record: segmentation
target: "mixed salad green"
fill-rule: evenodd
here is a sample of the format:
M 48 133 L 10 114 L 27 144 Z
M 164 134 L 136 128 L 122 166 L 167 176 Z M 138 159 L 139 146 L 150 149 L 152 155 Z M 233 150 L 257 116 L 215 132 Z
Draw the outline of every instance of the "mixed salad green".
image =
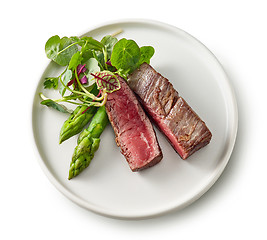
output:
M 145 46 L 139 47 L 137 43 L 133 40 L 123 38 L 118 40 L 114 34 L 105 36 L 99 41 L 91 37 L 86 36 L 82 37 L 65 37 L 61 38 L 57 35 L 49 38 L 45 45 L 45 50 L 47 57 L 59 65 L 65 67 L 64 71 L 58 76 L 47 77 L 43 84 L 44 88 L 58 90 L 60 95 L 59 99 L 50 99 L 40 92 L 41 104 L 54 109 L 63 113 L 70 114 L 68 118 L 64 123 L 60 131 L 59 144 L 80 132 L 78 143 L 73 154 L 69 172 L 69 179 L 76 176 L 89 165 L 93 157 L 99 146 L 101 134 L 105 128 L 108 122 L 105 106 L 108 94 L 120 89 L 120 84 L 118 80 L 117 74 L 127 80 L 127 76 L 144 62 L 149 63 L 151 58 L 154 54 L 154 48 L 150 46 Z M 65 103 L 77 105 L 73 111 L 61 103 Z M 84 127 L 90 122 L 88 128 Z

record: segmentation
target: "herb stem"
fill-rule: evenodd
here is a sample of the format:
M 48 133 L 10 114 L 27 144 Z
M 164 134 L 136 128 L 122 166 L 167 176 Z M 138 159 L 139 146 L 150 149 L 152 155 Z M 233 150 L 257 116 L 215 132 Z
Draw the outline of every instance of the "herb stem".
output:
M 73 46 L 77 44 L 79 42 L 75 42 L 69 45 L 65 48 L 58 52 L 57 55 L 61 54 L 62 52 Z
M 61 78 L 61 75 L 60 78 L 59 78 L 62 85 L 68 90 L 73 93 L 80 94 L 78 95 L 83 95 L 87 97 L 89 96 L 85 93 L 78 91 L 70 89 L 69 87 L 64 84 Z
M 85 93 L 86 95 L 87 96 L 97 101 L 101 101 L 103 98 L 103 96 L 99 98 L 97 97 L 93 94 L 86 90 L 86 88 L 84 88 L 84 87 L 81 83 L 78 77 L 77 70 L 76 68 L 75 71 L 75 76 L 79 86 Z
M 77 73 L 77 69 L 75 68 L 74 72 L 75 74 L 76 80 L 79 86 L 85 93 L 90 95 L 91 93 L 88 92 L 82 85 L 80 81 Z
M 41 92 L 40 91 L 39 96 L 40 96 L 42 100 L 47 100 L 48 98 Z
M 93 94 L 92 94 L 85 89 L 80 82 L 77 75 L 77 71 L 75 68 L 75 73 L 76 77 L 78 80 L 77 79 L 78 84 L 80 84 L 79 86 L 83 88 L 81 89 L 86 91 L 86 93 L 83 92 L 70 89 L 68 86 L 66 86 L 62 80 L 61 76 L 61 74 L 59 78 L 62 85 L 68 90 L 73 93 L 74 93 L 85 96 L 91 98 L 96 101 L 100 101 L 103 100 L 104 96 L 103 94 L 101 97 L 97 97 Z
M 81 101 L 90 105 L 91 106 L 95 106 L 99 107 L 105 105 L 107 100 L 107 93 L 105 88 L 102 93 L 102 97 L 100 98 L 102 98 L 102 102 L 95 102 L 94 100 L 92 101 L 88 101 L 84 99 L 80 98 L 78 99 Z
M 64 102 L 65 100 L 65 102 L 70 100 L 74 100 L 78 98 L 77 97 L 75 94 L 74 96 L 70 96 L 64 97 L 60 99 L 53 100 L 53 101 L 58 102 Z
M 105 70 L 103 66 L 96 55 L 96 53 L 94 51 L 92 52 L 94 57 L 97 61 L 100 67 L 100 68 L 102 71 Z
M 65 102 L 77 105 L 84 105 L 84 104 L 72 101 L 66 100 L 63 102 Z
M 118 29 L 118 30 L 110 35 L 113 37 L 114 37 L 123 32 L 123 30 L 122 29 Z
M 107 63 L 108 59 L 107 50 L 105 46 L 103 49 L 104 58 L 105 68 L 107 71 L 108 69 Z

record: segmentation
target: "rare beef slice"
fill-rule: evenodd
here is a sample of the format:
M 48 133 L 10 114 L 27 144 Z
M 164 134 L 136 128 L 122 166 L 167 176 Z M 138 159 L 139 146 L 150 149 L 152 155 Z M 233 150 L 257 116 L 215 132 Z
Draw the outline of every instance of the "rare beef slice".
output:
M 187 103 L 183 98 L 179 96 L 178 92 L 174 89 L 172 84 L 167 79 L 157 72 L 147 63 L 143 63 L 140 68 L 135 70 L 128 78 L 129 85 L 138 97 L 142 105 L 155 124 L 166 136 L 173 147 L 183 159 L 189 158 L 188 157 L 199 149 L 205 146 L 210 142 L 212 135 L 206 125 Z
M 117 76 L 121 86 L 121 88 L 113 93 L 109 93 L 106 105 L 106 111 L 116 136 L 116 143 L 121 148 L 121 152 L 125 157 L 132 171 L 138 171 L 152 166 L 158 163 L 162 158 L 162 153 L 160 148 L 152 125 L 149 119 L 145 113 L 135 95 L 122 77 Z

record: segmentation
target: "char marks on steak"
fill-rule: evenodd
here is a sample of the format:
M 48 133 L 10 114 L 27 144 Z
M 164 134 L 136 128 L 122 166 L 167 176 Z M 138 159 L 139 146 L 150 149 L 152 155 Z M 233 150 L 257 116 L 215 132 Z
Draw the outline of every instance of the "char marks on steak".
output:
M 209 143 L 211 139 L 212 135 L 206 125 L 187 103 L 183 98 L 179 96 L 178 92 L 174 89 L 172 84 L 167 79 L 157 72 L 148 64 L 144 63 L 128 77 L 128 82 L 130 87 L 137 95 L 144 108 L 153 120 L 156 125 L 166 136 L 173 147 L 184 160 L 196 151 Z
M 116 143 L 121 148 L 121 152 L 125 157 L 132 171 L 138 171 L 152 166 L 158 163 L 162 158 L 162 153 L 160 148 L 152 125 L 149 119 L 145 113 L 135 95 L 122 77 L 117 76 L 120 82 L 121 88 L 117 91 L 108 94 L 108 97 L 106 105 L 106 110 L 116 136 Z

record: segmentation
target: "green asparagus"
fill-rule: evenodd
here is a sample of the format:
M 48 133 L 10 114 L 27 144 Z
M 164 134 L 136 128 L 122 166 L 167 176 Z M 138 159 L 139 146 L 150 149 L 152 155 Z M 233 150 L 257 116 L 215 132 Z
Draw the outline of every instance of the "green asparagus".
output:
M 60 144 L 64 141 L 77 134 L 81 132 L 87 123 L 89 122 L 96 112 L 97 108 L 95 106 L 91 106 L 88 110 L 88 106 L 84 105 L 85 106 L 78 106 L 70 116 L 64 123 L 60 131 L 59 142 Z M 91 91 L 93 94 L 97 94 L 99 92 L 96 86 L 94 86 Z
M 60 144 L 64 141 L 77 134 L 80 133 L 85 126 L 91 119 L 95 113 L 96 111 L 96 107 L 92 106 L 87 110 L 88 107 L 86 106 L 78 106 L 70 116 L 64 123 L 61 129 L 59 138 L 59 142 Z
M 78 144 L 75 149 L 72 158 L 69 171 L 69 176 L 68 178 L 69 180 L 76 176 L 81 172 L 87 167 L 88 167 L 90 163 L 93 158 L 96 151 L 98 150 L 100 142 L 100 136 L 104 130 L 108 122 L 108 118 L 106 113 L 105 106 L 103 106 L 98 109 L 89 126 L 88 129 L 83 130 L 78 139 Z

